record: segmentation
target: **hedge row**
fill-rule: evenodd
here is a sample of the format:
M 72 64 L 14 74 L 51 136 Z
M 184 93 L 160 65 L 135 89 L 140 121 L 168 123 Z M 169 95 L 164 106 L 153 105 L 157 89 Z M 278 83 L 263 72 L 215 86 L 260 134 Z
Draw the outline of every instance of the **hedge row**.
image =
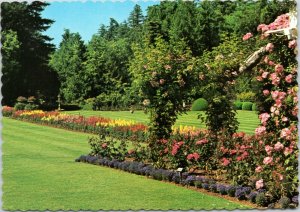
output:
M 249 102 L 247 102 L 235 101 L 234 104 L 236 110 L 244 110 L 253 111 L 257 111 L 257 107 L 255 103 Z

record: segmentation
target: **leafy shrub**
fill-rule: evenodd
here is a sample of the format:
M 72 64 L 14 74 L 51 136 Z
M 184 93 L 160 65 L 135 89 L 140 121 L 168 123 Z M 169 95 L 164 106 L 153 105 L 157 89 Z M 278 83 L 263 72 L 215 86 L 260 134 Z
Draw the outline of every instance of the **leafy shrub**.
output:
M 177 184 L 179 184 L 181 179 L 180 174 L 179 173 L 175 173 L 172 178 L 172 181 Z
M 281 197 L 279 201 L 280 207 L 284 209 L 288 208 L 290 203 L 291 203 L 291 201 L 288 197 L 284 196 L 282 197 Z
M 14 109 L 17 110 L 24 110 L 26 105 L 25 103 L 19 102 L 15 104 Z
M 7 106 L 3 106 L 2 110 L 2 114 L 4 117 L 8 117 L 12 116 L 13 112 L 14 112 L 14 108 L 12 107 Z
M 299 201 L 298 199 L 298 195 L 292 197 L 292 202 L 298 205 Z
M 189 175 L 184 181 L 184 185 L 190 186 L 194 186 L 195 178 L 196 180 L 195 176 L 191 175 Z
M 251 111 L 252 109 L 252 107 L 253 103 L 251 102 L 243 102 L 242 109 L 243 110 L 247 110 Z
M 242 108 L 243 102 L 239 101 L 235 101 L 234 104 L 235 109 L 238 110 L 242 110 Z
M 217 186 L 217 190 L 220 194 L 225 195 L 227 194 L 227 187 L 225 185 L 219 184 Z
M 235 186 L 228 186 L 227 189 L 227 194 L 232 197 L 234 197 L 235 196 L 236 188 Z
M 211 191 L 215 193 L 219 192 L 217 190 L 217 185 L 215 184 L 210 184 L 209 189 Z
M 239 94 L 237 94 L 237 98 L 241 101 L 253 101 L 255 96 L 255 93 L 253 92 L 243 92 Z
M 240 200 L 245 200 L 246 198 L 246 193 L 247 195 L 246 191 L 247 193 L 246 189 L 242 188 L 237 188 L 239 189 L 236 189 L 235 193 L 235 197 L 239 199 Z
M 256 196 L 255 201 L 257 205 L 265 207 L 266 205 L 267 207 L 268 202 L 264 192 L 260 192 L 262 193 L 258 193 Z
M 250 199 L 250 202 L 255 203 L 256 201 L 256 197 L 258 193 L 256 192 L 251 192 L 247 197 L 249 201 Z
M 26 103 L 27 102 L 27 98 L 22 96 L 20 96 L 17 98 L 17 102 L 22 103 Z
M 256 103 L 253 103 L 252 106 L 252 111 L 258 111 Z
M 27 102 L 30 103 L 36 103 L 37 99 L 33 96 L 29 96 L 31 97 L 28 97 Z
M 200 99 L 195 100 L 192 105 L 191 110 L 194 111 L 202 111 L 206 110 L 208 106 L 208 102 L 203 98 L 198 98 Z
M 39 108 L 39 106 L 35 104 L 31 103 L 27 104 L 26 105 L 24 108 L 26 110 L 35 110 Z
M 206 190 L 210 190 L 210 185 L 207 183 L 202 183 L 202 188 Z

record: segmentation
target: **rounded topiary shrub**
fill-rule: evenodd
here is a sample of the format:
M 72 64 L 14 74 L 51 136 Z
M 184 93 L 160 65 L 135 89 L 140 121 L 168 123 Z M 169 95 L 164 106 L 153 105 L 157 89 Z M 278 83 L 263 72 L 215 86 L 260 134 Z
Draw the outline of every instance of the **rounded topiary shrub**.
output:
M 239 101 L 235 101 L 234 104 L 235 109 L 238 110 L 242 110 L 242 108 L 243 102 Z
M 257 106 L 254 102 L 252 105 L 252 111 L 257 111 Z
M 26 105 L 25 103 L 19 102 L 15 104 L 14 109 L 17 110 L 24 110 Z
M 255 201 L 256 199 L 256 204 L 260 206 L 263 206 L 264 207 L 268 205 L 268 203 L 267 199 L 265 195 L 265 193 L 258 193 L 256 196 Z
M 34 104 L 25 104 L 27 105 L 23 108 L 26 110 L 34 110 L 38 109 L 38 105 Z
M 198 98 L 200 99 L 195 100 L 192 105 L 191 110 L 194 111 L 202 111 L 206 110 L 208 106 L 208 102 L 203 98 Z
M 242 109 L 243 110 L 247 110 L 251 111 L 252 109 L 252 107 L 253 103 L 251 102 L 243 102 Z

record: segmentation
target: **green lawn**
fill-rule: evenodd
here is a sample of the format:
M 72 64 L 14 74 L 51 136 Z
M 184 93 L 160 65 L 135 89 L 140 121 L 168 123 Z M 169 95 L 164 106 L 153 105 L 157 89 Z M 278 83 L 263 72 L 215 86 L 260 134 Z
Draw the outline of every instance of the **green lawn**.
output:
M 3 165 L 3 210 L 101 210 L 133 210 L 146 209 L 159 210 L 220 209 L 226 209 L 247 208 L 245 206 L 234 203 L 221 198 L 205 195 L 201 193 L 171 184 L 153 180 L 140 176 L 104 167 L 81 163 L 75 163 L 74 159 L 82 154 L 89 153 L 89 148 L 87 142 L 88 134 L 72 132 L 60 129 L 42 126 L 5 118 L 3 118 L 2 140 L 3 139 L 2 149 L 3 155 L 2 159 Z
M 110 118 L 115 119 L 122 119 L 133 120 L 147 124 L 149 115 L 146 114 L 142 111 L 136 111 L 132 114 L 128 111 L 89 111 L 82 110 L 78 111 L 65 111 L 69 114 L 74 114 L 78 115 L 78 114 L 86 116 L 101 116 Z M 259 121 L 257 113 L 253 111 L 246 111 L 239 110 L 237 113 L 237 118 L 240 123 L 239 130 L 249 134 L 253 134 L 255 129 L 259 125 Z M 194 126 L 200 128 L 205 128 L 205 124 L 201 123 L 199 119 L 197 119 L 199 112 L 195 111 L 189 111 L 188 113 L 183 115 L 179 116 L 176 126 L 181 125 Z M 200 113 L 204 115 L 204 111 Z

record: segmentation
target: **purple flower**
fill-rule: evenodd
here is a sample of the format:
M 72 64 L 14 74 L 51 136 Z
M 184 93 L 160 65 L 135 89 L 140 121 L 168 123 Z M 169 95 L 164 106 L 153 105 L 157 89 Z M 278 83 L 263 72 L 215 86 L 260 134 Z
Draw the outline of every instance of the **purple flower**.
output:
M 292 198 L 292 202 L 298 205 L 298 195 L 297 195 L 293 197 Z

